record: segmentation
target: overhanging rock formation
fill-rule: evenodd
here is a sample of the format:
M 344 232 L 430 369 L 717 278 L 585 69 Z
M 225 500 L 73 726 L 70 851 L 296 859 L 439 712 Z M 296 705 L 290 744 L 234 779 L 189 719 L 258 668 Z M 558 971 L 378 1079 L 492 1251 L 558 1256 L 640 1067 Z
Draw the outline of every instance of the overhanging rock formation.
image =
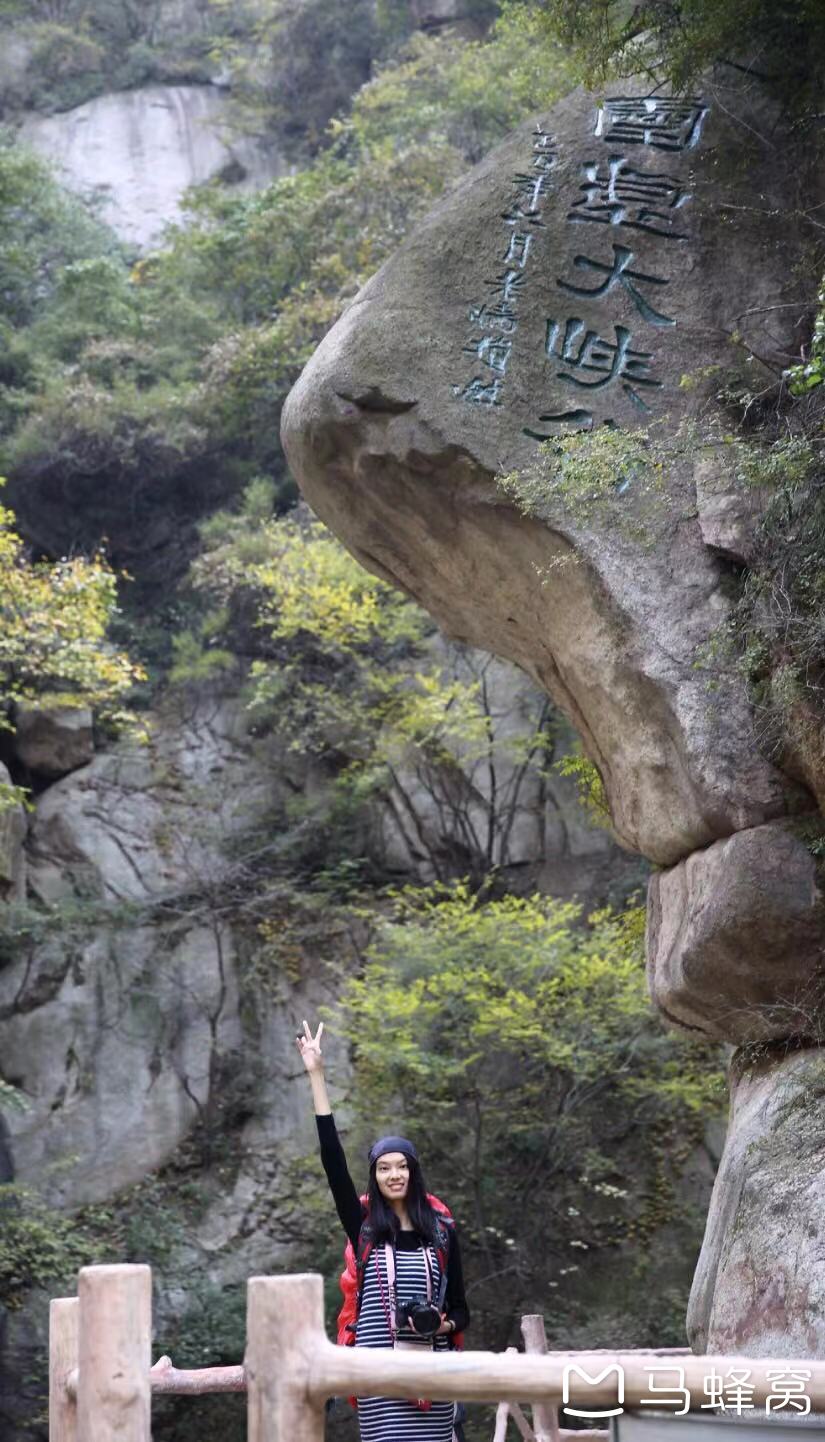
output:
M 690 422 L 724 414 L 716 394 L 746 375 L 754 391 L 767 387 L 800 352 L 799 303 L 816 292 L 805 216 L 820 199 L 811 141 L 794 143 L 753 81 L 709 79 L 695 96 L 677 100 L 627 82 L 605 99 L 578 92 L 510 137 L 456 187 L 363 290 L 317 351 L 288 400 L 282 425 L 287 454 L 308 501 L 361 561 L 414 595 L 450 634 L 515 660 L 545 688 L 575 724 L 603 779 L 622 844 L 677 872 L 657 878 L 651 958 L 653 996 L 670 1019 L 739 1042 L 796 1031 L 823 960 L 817 876 L 798 853 L 788 818 L 816 809 L 811 797 L 761 752 L 742 678 L 716 644 L 731 612 L 731 567 L 747 557 L 754 505 L 731 489 L 714 444 L 697 444 Z M 540 441 L 584 430 L 632 432 L 642 425 L 669 460 L 652 480 L 632 464 L 583 494 L 537 467 Z M 756 856 L 775 893 L 769 911 L 791 930 L 761 959 L 749 919 L 748 867 Z M 725 1313 L 727 1346 L 759 1346 L 758 1309 L 751 1306 L 738 1320 Z M 701 916 L 692 914 L 711 874 L 727 889 L 728 904 Z M 495 477 L 515 472 L 527 477 L 532 499 L 527 515 Z M 678 864 L 708 846 L 710 862 L 684 878 Z M 719 844 L 758 828 L 755 845 Z M 733 969 L 729 955 L 741 922 L 741 944 Z M 789 867 L 769 865 L 772 842 Z M 813 1328 L 825 1343 L 825 1318 Z

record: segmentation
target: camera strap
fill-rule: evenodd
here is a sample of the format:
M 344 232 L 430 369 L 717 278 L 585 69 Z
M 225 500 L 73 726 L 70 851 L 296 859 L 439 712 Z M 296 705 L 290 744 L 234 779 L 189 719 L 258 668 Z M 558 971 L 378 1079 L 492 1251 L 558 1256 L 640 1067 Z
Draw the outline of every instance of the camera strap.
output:
M 376 1255 L 376 1273 L 382 1305 L 394 1344 L 397 1330 L 396 1313 L 396 1274 L 394 1249 L 388 1242 L 385 1246 L 385 1255 L 387 1282 L 389 1297 L 385 1295 L 381 1271 Z
M 396 1283 L 395 1249 L 389 1244 L 385 1244 L 385 1255 L 389 1300 L 385 1298 L 380 1273 L 380 1267 L 376 1267 L 378 1275 L 382 1301 L 390 1329 L 394 1349 L 400 1351 L 412 1351 L 418 1354 L 424 1349 L 434 1350 L 434 1339 L 406 1340 L 399 1340 L 396 1315 L 397 1300 Z M 432 1302 L 432 1269 L 427 1247 L 423 1247 L 427 1282 L 427 1301 Z M 411 1399 L 418 1408 L 425 1411 L 429 1410 L 432 1404 L 425 1399 Z

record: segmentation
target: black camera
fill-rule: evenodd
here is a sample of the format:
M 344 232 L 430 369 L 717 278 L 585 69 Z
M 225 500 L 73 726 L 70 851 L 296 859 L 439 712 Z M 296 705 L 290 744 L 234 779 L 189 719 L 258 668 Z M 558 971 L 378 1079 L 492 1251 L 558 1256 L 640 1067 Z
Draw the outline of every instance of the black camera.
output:
M 423 1296 L 416 1296 L 396 1307 L 396 1326 L 400 1329 L 410 1328 L 418 1335 L 425 1337 L 434 1336 L 441 1324 L 441 1314 L 436 1305 Z

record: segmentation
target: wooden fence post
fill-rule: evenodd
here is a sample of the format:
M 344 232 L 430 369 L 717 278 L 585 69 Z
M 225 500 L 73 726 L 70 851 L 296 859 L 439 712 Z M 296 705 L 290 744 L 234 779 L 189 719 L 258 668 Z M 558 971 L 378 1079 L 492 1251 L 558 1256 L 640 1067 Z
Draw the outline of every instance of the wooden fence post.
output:
M 510 1414 L 510 1400 L 500 1400 L 496 1412 L 493 1442 L 505 1442 Z M 505 1351 L 509 1354 L 515 1354 L 518 1350 L 514 1347 L 508 1347 Z
M 557 1407 L 549 1403 L 535 1403 L 532 1408 L 532 1422 L 537 1442 L 559 1442 L 560 1434 Z M 525 1351 L 529 1354 L 543 1355 L 547 1353 L 547 1346 L 544 1319 L 540 1314 L 522 1315 L 521 1330 L 525 1345 Z
M 314 1352 L 320 1352 L 327 1340 L 324 1331 L 323 1278 L 315 1274 L 249 1278 L 247 1294 L 247 1341 L 245 1361 L 248 1392 L 248 1442 L 324 1442 L 324 1404 L 311 1399 L 309 1392 Z
M 498 1405 L 495 1418 L 495 1426 L 493 1442 L 506 1442 L 506 1438 L 509 1416 L 509 1403 L 506 1401 L 501 1401 Z
M 497 1409 L 493 1442 L 505 1442 L 509 1419 L 512 1418 L 524 1442 L 538 1442 L 533 1430 L 529 1425 L 523 1412 L 518 1403 L 511 1399 L 501 1401 Z M 506 1349 L 506 1354 L 517 1355 L 517 1348 L 512 1346 Z
M 77 1406 L 77 1429 L 83 1442 L 150 1442 L 151 1418 L 150 1364 L 151 1358 L 151 1270 L 148 1266 L 126 1264 L 82 1267 L 78 1277 L 79 1327 Z
M 78 1367 L 78 1298 L 64 1298 L 51 1300 L 49 1319 L 49 1442 L 77 1442 L 77 1416 L 76 1397 L 66 1388 L 67 1375 Z

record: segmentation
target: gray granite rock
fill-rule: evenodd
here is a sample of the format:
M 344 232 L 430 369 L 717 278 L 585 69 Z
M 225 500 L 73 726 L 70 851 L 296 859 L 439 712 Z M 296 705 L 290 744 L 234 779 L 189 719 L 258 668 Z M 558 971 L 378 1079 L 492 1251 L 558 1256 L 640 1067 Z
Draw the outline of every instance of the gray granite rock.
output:
M 711 1354 L 786 1357 L 821 1357 L 825 1343 L 825 1271 L 822 1266 L 823 1197 L 825 1190 L 825 1053 L 817 1047 L 785 1055 L 765 1053 L 761 1062 L 747 1069 L 735 1065 L 731 1085 L 731 1116 L 726 1145 L 715 1184 L 704 1241 L 693 1286 L 688 1317 L 688 1337 L 694 1351 Z
M 89 764 L 94 754 L 93 719 L 89 708 L 49 708 L 19 707 L 15 719 L 14 751 L 18 760 L 30 770 L 53 779 L 67 774 Z
M 696 103 L 639 98 L 639 86 L 627 81 L 609 101 L 579 91 L 505 141 L 453 189 L 358 296 L 310 361 L 284 408 L 282 438 L 307 500 L 364 564 L 412 593 L 452 635 L 516 661 L 559 703 L 581 735 L 604 780 L 617 833 L 624 844 L 665 865 L 737 829 L 755 826 L 801 804 L 794 787 L 759 751 L 743 685 L 732 666 L 696 667 L 697 657 L 730 614 L 725 568 L 699 526 L 690 444 L 674 460 L 652 507 L 640 484 L 619 476 L 584 516 L 561 491 L 547 490 L 537 516 L 525 516 L 494 482 L 496 474 L 535 466 L 538 440 L 610 423 L 625 428 L 656 422 L 658 435 L 671 435 L 719 387 L 719 372 L 747 370 L 764 378 L 799 348 L 798 313 L 783 305 L 815 287 L 802 282 L 805 221 L 789 228 L 785 217 L 808 208 L 823 186 L 812 155 L 776 129 L 777 117 L 754 89 L 709 79 Z M 771 208 L 754 223 L 756 185 L 771 196 Z
M 165 928 L 125 922 L 121 928 L 100 926 L 72 941 L 65 937 L 22 950 L 18 960 L 0 971 L 0 1025 L 4 1074 L 22 1090 L 28 1109 L 7 1117 L 16 1179 L 34 1183 L 53 1204 L 71 1207 L 108 1198 L 166 1163 L 208 1107 L 213 1085 L 212 1060 L 236 1052 L 240 1042 L 235 960 L 229 931 L 213 926 L 203 916 L 192 925 Z
M 670 870 L 652 875 L 648 892 L 648 979 L 652 999 L 669 1021 L 735 1044 L 799 1035 L 821 1035 L 824 1015 L 825 899 L 822 871 L 805 840 L 805 825 L 777 822 L 740 832 L 695 853 Z
M 276 812 L 285 794 L 271 744 L 252 736 L 248 712 L 240 698 L 211 692 L 196 696 L 169 697 L 153 716 L 148 744 L 125 740 L 95 757 L 92 763 L 48 788 L 37 801 L 29 845 L 29 886 L 40 899 L 51 904 L 74 894 L 119 902 L 158 900 L 228 877 L 233 865 L 226 846 Z
M 764 492 L 755 487 L 738 486 L 723 465 L 720 457 L 712 449 L 696 458 L 694 465 L 694 479 L 698 517 L 702 539 L 707 546 L 740 564 L 748 564 L 755 556 L 757 527 L 765 499 Z
M 99 200 L 102 216 L 122 239 L 144 249 L 158 242 L 166 225 L 181 218 L 180 203 L 186 189 L 230 169 L 260 188 L 286 169 L 280 157 L 270 149 L 265 150 L 247 137 L 230 135 L 229 98 L 225 92 L 210 85 L 153 85 L 99 96 L 72 110 L 48 116 L 31 114 L 22 117 L 21 139 L 55 165 L 65 184 L 72 190 Z

